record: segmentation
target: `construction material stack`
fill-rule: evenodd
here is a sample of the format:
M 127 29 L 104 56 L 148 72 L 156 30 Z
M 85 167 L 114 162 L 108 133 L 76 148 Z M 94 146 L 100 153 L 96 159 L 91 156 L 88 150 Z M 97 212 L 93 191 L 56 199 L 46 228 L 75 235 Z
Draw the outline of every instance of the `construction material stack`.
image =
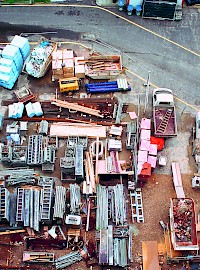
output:
M 89 93 L 105 93 L 125 91 L 130 91 L 131 89 L 127 82 L 127 81 L 126 77 L 125 79 L 117 79 L 117 81 L 102 82 L 96 83 L 86 84 L 85 86 L 88 94 Z
M 8 89 L 12 89 L 18 77 L 22 70 L 24 62 L 27 58 L 30 52 L 30 46 L 28 40 L 26 38 L 19 36 L 16 35 L 13 39 L 9 45 L 6 45 L 2 52 L 2 56 L 0 60 L 0 86 L 4 86 L 3 87 Z
M 93 55 L 86 61 L 85 70 L 85 74 L 93 79 L 109 79 L 114 78 L 119 75 L 122 71 L 122 67 L 121 56 L 119 55 L 113 55 L 99 56 Z
M 85 76 L 85 66 L 84 57 L 82 56 L 80 57 L 76 57 L 74 58 L 75 70 L 75 76 L 78 78 L 84 78 Z
M 74 52 L 71 50 L 63 50 L 59 49 L 61 50 L 57 50 L 52 53 L 52 73 L 53 73 L 52 77 L 52 81 L 59 80 L 65 78 L 75 77 L 74 76 Z
M 148 163 L 148 153 L 150 146 L 151 125 L 151 120 L 146 118 L 142 118 L 140 128 L 140 143 L 138 153 L 137 172 L 139 180 L 145 182 L 147 181 L 151 174 L 151 165 L 152 164 Z

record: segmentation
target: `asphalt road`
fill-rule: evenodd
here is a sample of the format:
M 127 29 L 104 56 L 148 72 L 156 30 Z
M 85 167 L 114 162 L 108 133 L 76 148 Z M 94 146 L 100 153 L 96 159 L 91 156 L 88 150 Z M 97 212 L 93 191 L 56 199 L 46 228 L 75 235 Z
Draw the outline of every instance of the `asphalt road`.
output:
M 151 83 L 159 87 L 171 88 L 177 96 L 185 101 L 198 107 L 200 103 L 199 93 L 200 89 L 199 83 L 200 71 L 200 14 L 196 8 L 185 8 L 183 12 L 183 20 L 178 22 L 170 21 L 146 20 L 136 16 L 129 17 L 124 13 L 118 13 L 117 8 L 109 8 L 110 11 L 115 12 L 131 21 L 131 22 L 126 21 L 110 13 L 97 8 L 86 7 L 48 6 L 30 6 L 6 7 L 4 6 L 0 8 L 0 42 L 5 42 L 8 35 L 19 34 L 23 32 L 34 32 L 55 31 L 59 32 L 56 37 L 69 40 L 82 41 L 83 35 L 95 37 L 128 54 L 134 61 L 126 61 L 125 65 L 133 72 L 144 78 L 147 78 L 147 70 L 151 70 Z M 144 29 L 146 28 L 164 37 L 164 39 Z M 110 52 L 110 49 L 103 48 L 104 52 Z M 173 43 L 179 43 L 182 47 L 178 46 Z M 174 42 L 169 42 L 166 38 Z

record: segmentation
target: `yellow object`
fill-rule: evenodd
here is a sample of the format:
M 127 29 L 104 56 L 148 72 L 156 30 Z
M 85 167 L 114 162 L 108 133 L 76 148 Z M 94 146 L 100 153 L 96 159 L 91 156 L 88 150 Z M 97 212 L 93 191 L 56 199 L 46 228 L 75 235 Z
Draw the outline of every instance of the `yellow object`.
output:
M 79 90 L 79 82 L 78 84 L 79 79 L 76 77 L 72 77 L 68 78 L 60 79 L 59 82 L 60 92 L 71 92 Z

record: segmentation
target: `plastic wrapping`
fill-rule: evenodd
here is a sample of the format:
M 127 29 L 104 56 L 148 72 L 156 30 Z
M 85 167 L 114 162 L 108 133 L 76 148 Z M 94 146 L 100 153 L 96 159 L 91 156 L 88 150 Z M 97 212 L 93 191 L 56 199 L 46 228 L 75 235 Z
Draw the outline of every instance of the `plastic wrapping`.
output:
M 25 106 L 27 113 L 28 117 L 32 117 L 36 115 L 35 114 L 33 106 L 31 102 L 29 102 L 29 103 L 25 105 Z
M 34 111 L 36 116 L 40 116 L 44 114 L 43 113 L 41 105 L 39 102 L 36 102 L 32 104 Z
M 19 48 L 22 55 L 24 62 L 30 53 L 30 45 L 28 39 L 25 38 L 20 36 L 16 35 L 11 42 L 11 45 L 15 46 Z

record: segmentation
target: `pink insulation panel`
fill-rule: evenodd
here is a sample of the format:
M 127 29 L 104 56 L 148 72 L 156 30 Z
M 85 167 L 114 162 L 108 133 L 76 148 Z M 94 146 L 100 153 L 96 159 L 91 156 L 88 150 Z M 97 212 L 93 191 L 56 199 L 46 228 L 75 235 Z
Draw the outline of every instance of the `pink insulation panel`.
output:
M 151 131 L 146 129 L 142 129 L 141 131 L 140 138 L 142 140 L 149 140 L 150 142 Z
M 148 140 L 141 140 L 139 148 L 139 150 L 149 151 L 150 145 L 150 141 Z
M 151 167 L 154 168 L 156 167 L 157 157 L 149 155 L 148 158 L 148 163 L 151 164 Z
M 143 129 L 149 129 L 150 131 L 151 127 L 151 120 L 146 118 L 142 118 L 141 120 L 141 124 L 140 128 Z
M 149 154 L 152 155 L 157 156 L 157 144 L 150 144 L 149 150 Z
M 147 162 L 147 160 L 148 152 L 146 151 L 139 150 L 138 153 L 138 162 Z

